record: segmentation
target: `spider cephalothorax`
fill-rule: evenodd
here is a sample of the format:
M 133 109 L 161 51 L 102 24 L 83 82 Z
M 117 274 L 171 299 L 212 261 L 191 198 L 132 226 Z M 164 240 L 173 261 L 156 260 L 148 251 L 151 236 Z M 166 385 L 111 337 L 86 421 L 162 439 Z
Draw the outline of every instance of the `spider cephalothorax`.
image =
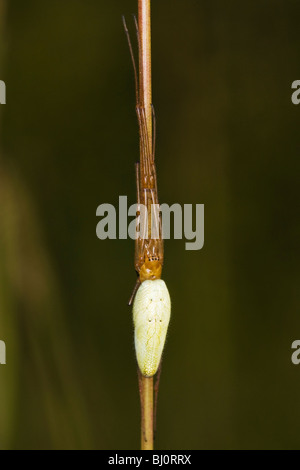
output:
M 143 282 L 146 280 L 150 280 L 159 279 L 161 278 L 162 269 L 162 265 L 160 260 L 156 257 L 152 258 L 146 258 L 146 259 L 140 270 L 139 275 L 140 281 Z

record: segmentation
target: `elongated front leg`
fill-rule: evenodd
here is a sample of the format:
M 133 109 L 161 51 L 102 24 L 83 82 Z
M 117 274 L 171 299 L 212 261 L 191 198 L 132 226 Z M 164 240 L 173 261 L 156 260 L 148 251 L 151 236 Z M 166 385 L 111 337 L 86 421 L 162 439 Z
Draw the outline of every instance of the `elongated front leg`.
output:
M 135 244 L 135 254 L 134 265 L 137 273 L 139 274 L 141 267 L 144 263 L 145 251 L 145 238 L 142 236 L 141 238 L 141 233 L 144 222 L 142 219 L 145 215 L 143 210 L 141 210 L 141 204 L 144 204 L 144 201 L 141 200 L 140 179 L 141 178 L 140 173 L 140 164 L 136 162 L 135 166 L 136 174 L 136 179 L 137 201 L 137 222 L 136 231 L 139 226 L 139 237 L 136 233 Z
M 139 274 L 140 268 L 144 262 L 142 257 L 144 250 L 144 244 L 140 248 L 141 242 L 136 235 L 135 242 L 135 259 L 134 263 L 135 267 L 138 277 L 135 284 L 133 291 L 129 300 L 128 305 L 131 306 L 134 300 L 137 291 L 141 283 L 140 281 Z M 135 163 L 136 181 L 136 187 L 137 205 L 137 209 L 136 214 L 137 220 L 136 231 L 138 226 L 138 221 L 140 221 L 140 206 L 141 202 L 140 197 L 140 173 L 139 169 L 140 167 L 139 163 Z

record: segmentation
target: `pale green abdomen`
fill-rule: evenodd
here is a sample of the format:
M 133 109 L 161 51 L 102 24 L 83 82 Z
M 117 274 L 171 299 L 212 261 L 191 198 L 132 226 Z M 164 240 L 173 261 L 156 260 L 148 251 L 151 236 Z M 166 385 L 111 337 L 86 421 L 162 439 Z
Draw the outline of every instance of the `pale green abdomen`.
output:
M 164 346 L 170 318 L 171 305 L 170 298 L 165 282 L 162 280 L 147 280 L 142 283 L 138 290 L 134 301 L 133 310 L 133 316 L 135 335 L 135 346 L 138 365 L 142 374 L 147 377 L 151 377 L 156 373 L 160 363 Z

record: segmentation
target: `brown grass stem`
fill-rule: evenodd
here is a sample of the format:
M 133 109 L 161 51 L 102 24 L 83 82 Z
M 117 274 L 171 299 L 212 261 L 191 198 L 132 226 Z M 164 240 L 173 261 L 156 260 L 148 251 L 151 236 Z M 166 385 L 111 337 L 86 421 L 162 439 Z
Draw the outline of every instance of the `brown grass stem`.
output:
M 148 140 L 150 148 L 150 152 L 152 152 L 152 87 L 151 64 L 151 0 L 138 0 L 138 14 L 139 40 L 140 48 L 139 53 L 140 97 L 140 104 L 145 110 L 148 136 Z M 143 377 L 139 372 L 139 384 L 141 404 L 141 450 L 153 450 L 153 378 L 149 378 Z

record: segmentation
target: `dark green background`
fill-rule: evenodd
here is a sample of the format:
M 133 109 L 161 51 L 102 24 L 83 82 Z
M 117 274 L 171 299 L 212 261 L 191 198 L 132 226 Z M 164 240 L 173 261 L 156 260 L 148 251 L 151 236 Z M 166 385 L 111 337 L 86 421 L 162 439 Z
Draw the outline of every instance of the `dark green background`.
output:
M 300 448 L 300 370 L 291 361 L 291 343 L 300 337 L 299 298 L 299 192 L 300 108 L 291 103 L 291 83 L 300 78 L 299 1 L 256 0 L 234 1 L 192 0 L 153 0 L 153 96 L 158 122 L 157 157 L 160 203 L 205 203 L 205 246 L 201 251 L 185 251 L 184 240 L 166 241 L 164 276 L 172 298 L 172 316 L 164 358 L 158 409 L 158 431 L 156 445 L 158 449 Z M 131 311 L 126 304 L 136 278 L 133 265 L 134 242 L 96 239 L 96 207 L 103 203 L 117 204 L 119 195 L 128 195 L 130 204 L 135 202 L 134 162 L 138 159 L 138 139 L 132 69 L 121 17 L 124 12 L 133 33 L 130 14 L 137 11 L 137 1 L 65 0 L 10 0 L 5 11 L 1 0 L 1 76 L 7 86 L 7 105 L 1 107 L 0 199 L 0 338 L 7 343 L 7 366 L 0 366 L 0 448 L 63 448 L 136 449 L 139 445 L 139 407 Z

